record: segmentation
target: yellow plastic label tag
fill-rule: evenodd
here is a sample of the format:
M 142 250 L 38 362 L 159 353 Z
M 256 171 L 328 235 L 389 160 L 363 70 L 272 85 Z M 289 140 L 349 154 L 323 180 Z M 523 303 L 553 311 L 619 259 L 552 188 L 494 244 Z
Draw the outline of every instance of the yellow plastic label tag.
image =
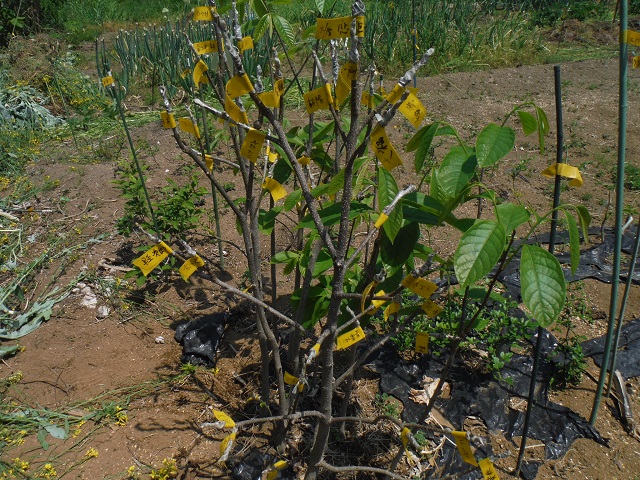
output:
M 640 56 L 634 56 L 632 59 L 632 67 L 633 69 L 640 68 Z
M 191 70 L 187 68 L 182 71 L 180 75 L 182 79 L 184 79 L 188 76 L 191 71 Z
M 388 215 L 383 212 L 382 211 L 379 215 L 379 216 L 374 225 L 375 228 L 381 228 L 382 226 L 386 221 L 389 218 Z
M 366 107 L 370 109 L 372 109 L 375 107 L 374 102 L 374 97 L 367 92 L 363 92 L 362 95 L 361 100 L 361 104 Z
M 489 458 L 486 458 L 479 461 L 478 464 L 482 472 L 483 476 L 485 480 L 500 480 L 496 470 L 494 466 Z
M 104 87 L 108 87 L 114 84 L 114 80 L 112 76 L 110 75 L 102 78 L 102 84 Z
M 227 451 L 228 448 L 231 448 L 232 444 L 236 437 L 236 432 L 232 432 L 232 433 L 223 439 L 220 445 L 220 452 L 221 456 L 224 456 Z
M 399 84 L 396 84 L 390 93 L 386 96 L 386 100 L 390 103 L 394 103 L 398 101 L 401 97 L 405 90 L 406 89 Z
M 232 98 L 236 98 L 249 92 L 253 90 L 253 87 L 249 78 L 246 74 L 242 76 L 234 76 L 227 82 L 226 87 L 226 92 L 228 96 Z
M 225 422 L 224 427 L 225 428 L 233 428 L 235 425 L 235 423 L 231 417 L 230 417 L 225 413 L 221 411 L 217 410 L 213 410 L 214 415 L 217 420 Z
M 459 452 L 462 458 L 465 462 L 475 466 L 479 466 L 472 452 L 470 444 L 465 431 L 453 431 L 452 433 Z
M 431 318 L 435 318 L 436 316 L 442 312 L 443 308 L 436 304 L 436 303 L 429 299 L 427 299 L 421 306 L 422 310 Z
M 193 80 L 196 87 L 201 83 L 208 83 L 208 78 L 204 74 L 208 69 L 208 67 L 204 61 L 200 60 L 195 66 L 193 70 Z
M 341 67 L 338 78 L 338 81 L 336 85 L 336 100 L 338 104 L 341 104 L 346 98 L 351 90 L 352 85 L 352 81 L 356 80 L 357 76 L 357 64 L 353 62 L 347 62 Z
M 275 463 L 274 464 L 271 469 L 267 474 L 267 480 L 274 480 L 277 478 L 279 471 L 287 467 L 288 463 L 286 461 L 282 460 Z
M 247 50 L 253 49 L 254 45 L 252 37 L 248 36 L 246 36 L 241 40 L 237 42 L 237 45 L 240 52 L 241 53 Z
M 409 428 L 405 427 L 404 427 L 401 432 L 401 440 L 404 447 L 406 449 L 408 445 L 410 432 Z
M 305 166 L 309 165 L 311 161 L 310 157 L 306 156 L 303 156 L 297 159 L 298 163 L 304 166 Z
M 372 304 L 375 308 L 374 310 L 369 313 L 369 315 L 372 315 L 376 313 L 384 304 L 388 302 L 388 300 L 383 299 L 375 300 L 377 299 L 372 299 Z M 374 296 L 383 296 L 386 294 L 384 290 L 378 290 L 380 291 L 376 292 Z
M 401 285 L 407 288 L 414 293 L 424 298 L 429 298 L 437 289 L 437 285 L 425 279 L 409 275 L 404 278 Z
M 225 96 L 225 111 L 235 122 L 240 123 L 248 124 L 248 118 L 246 112 L 242 111 L 229 96 Z
M 179 269 L 179 272 L 184 281 L 188 281 L 189 277 L 200 267 L 204 266 L 204 261 L 197 255 L 196 255 L 188 259 L 187 259 Z
M 545 177 L 552 178 L 558 175 L 570 179 L 569 183 L 568 181 L 569 186 L 575 187 L 579 187 L 583 185 L 583 180 L 579 171 L 576 167 L 569 165 L 565 163 L 554 163 L 544 170 L 542 173 Z
M 376 156 L 386 170 L 390 171 L 396 167 L 403 164 L 403 163 L 396 151 L 390 142 L 383 127 L 378 124 L 374 129 L 371 135 L 371 144 Z
M 428 333 L 424 332 L 416 332 L 415 352 L 421 354 L 427 354 L 428 352 L 429 341 L 430 337 Z
M 208 171 L 210 172 L 213 170 L 214 164 L 214 160 L 212 156 L 211 155 L 205 154 L 205 160 Z
M 417 129 L 422 122 L 426 116 L 426 109 L 418 98 L 412 93 L 410 93 L 404 102 L 400 105 L 399 110 L 416 129 Z
M 350 331 L 340 335 L 337 338 L 337 343 L 336 350 L 340 350 L 345 349 L 357 343 L 365 338 L 365 334 L 362 328 L 359 326 L 354 329 Z
M 279 155 L 277 152 L 278 151 L 273 151 L 269 150 L 267 156 L 268 161 L 271 163 L 275 163 L 278 159 Z
M 363 312 L 364 314 L 365 309 L 365 305 L 368 298 L 373 288 L 378 285 L 378 282 L 374 281 L 373 281 L 367 285 L 363 291 L 361 299 L 361 312 Z
M 279 108 L 280 104 L 280 97 L 273 91 L 269 91 L 258 94 L 258 96 L 262 102 L 266 107 L 273 108 Z
M 247 133 L 243 143 L 240 151 L 241 155 L 242 155 L 253 163 L 256 163 L 266 137 L 264 133 L 258 130 L 251 128 Z
M 274 91 L 278 94 L 276 95 L 281 96 L 284 94 L 285 90 L 285 86 L 284 79 L 280 78 L 275 82 L 274 87 Z
M 304 94 L 304 98 L 306 109 L 309 114 L 321 109 L 329 109 L 333 101 L 329 85 L 328 83 L 322 86 Z
M 285 371 L 283 379 L 285 384 L 293 386 L 297 384 L 299 380 L 299 379 L 288 372 Z
M 199 42 L 193 44 L 195 51 L 200 55 L 208 54 L 209 53 L 218 52 L 218 42 L 215 40 L 209 40 L 205 41 Z
M 213 19 L 212 7 L 204 6 L 194 7 L 194 12 L 193 21 L 212 21 Z
M 281 184 L 272 178 L 266 178 L 262 186 L 263 188 L 267 189 L 270 193 L 274 201 L 275 202 L 287 196 L 287 192 Z
M 142 272 L 146 276 L 166 258 L 173 253 L 172 249 L 167 245 L 161 241 L 141 256 L 133 261 L 134 265 L 139 267 Z
M 392 315 L 396 313 L 401 309 L 401 305 L 397 302 L 393 302 L 387 306 L 383 312 L 384 318 L 386 321 Z
M 169 113 L 165 111 L 161 112 L 160 111 L 161 121 L 162 119 L 163 128 L 168 129 L 172 129 L 177 127 L 174 115 Z
M 316 357 L 319 353 L 321 345 L 318 343 L 316 343 L 312 348 L 313 351 L 314 349 L 316 353 Z
M 631 45 L 636 46 L 640 46 L 640 33 L 636 32 L 632 30 L 624 30 L 622 36 L 622 42 Z
M 323 40 L 326 40 L 350 37 L 350 28 L 353 17 L 348 15 L 347 17 L 329 18 L 331 19 L 318 18 L 316 27 L 315 38 Z M 364 31 L 365 21 L 363 16 L 358 16 L 356 19 L 356 36 L 360 37 L 364 37 Z
M 179 119 L 179 123 L 180 129 L 195 136 L 196 138 L 200 138 L 200 133 L 197 125 L 194 125 L 190 118 L 183 117 Z

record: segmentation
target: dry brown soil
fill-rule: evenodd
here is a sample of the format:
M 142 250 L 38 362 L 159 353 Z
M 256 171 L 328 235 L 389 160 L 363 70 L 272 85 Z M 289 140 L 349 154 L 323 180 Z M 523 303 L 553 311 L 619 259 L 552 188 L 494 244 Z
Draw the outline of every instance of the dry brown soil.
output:
M 45 452 L 32 434 L 22 446 L 7 451 L 5 461 L 18 456 L 31 462 L 33 472 L 50 460 L 60 476 L 70 479 L 127 478 L 127 469 L 134 465 L 139 473 L 161 465 L 163 459 L 176 458 L 182 478 L 219 478 L 229 473 L 216 464 L 220 434 L 199 428 L 202 422 L 212 420 L 212 408 L 251 412 L 257 383 L 256 338 L 249 320 L 231 325 L 220 349 L 217 373 L 204 369 L 184 378 L 151 385 L 143 383 L 169 378 L 180 371 L 180 346 L 172 340 L 176 322 L 235 306 L 234 300 L 197 278 L 188 286 L 180 280 L 142 290 L 122 288 L 104 289 L 124 274 L 118 267 L 129 267 L 133 248 L 147 241 L 137 236 L 124 238 L 116 233 L 115 222 L 122 212 L 123 202 L 113 184 L 117 160 L 128 157 L 126 148 L 112 161 L 80 164 L 59 155 L 43 159 L 29 169 L 34 182 L 46 175 L 61 183 L 58 188 L 40 195 L 32 213 L 20 213 L 20 220 L 37 240 L 32 251 L 38 251 L 51 235 L 71 234 L 78 228 L 77 242 L 105 236 L 70 255 L 76 255 L 61 274 L 56 268 L 59 260 L 38 274 L 36 289 L 46 285 L 56 271 L 55 285 L 63 287 L 84 270 L 88 275 L 84 282 L 98 295 L 97 307 L 108 306 L 111 312 L 102 319 L 96 309 L 79 305 L 84 293 L 76 291 L 55 307 L 52 319 L 20 341 L 27 350 L 0 364 L 0 378 L 21 371 L 25 377 L 4 394 L 21 404 L 57 409 L 87 401 L 74 410 L 78 416 L 108 400 L 122 401 L 129 419 L 123 427 L 108 420 L 99 425 L 87 422 L 79 436 L 64 441 L 48 438 L 52 446 Z M 500 122 L 515 104 L 532 100 L 546 110 L 552 127 L 545 154 L 538 154 L 535 139 L 518 134 L 515 151 L 484 179 L 505 199 L 523 202 L 543 211 L 551 204 L 551 183 L 539 174 L 553 159 L 555 148 L 555 124 L 552 64 L 470 73 L 459 73 L 419 79 L 418 89 L 431 118 L 447 120 L 466 137 L 474 135 L 489 122 Z M 617 152 L 618 94 L 616 58 L 564 63 L 562 69 L 565 136 L 569 163 L 580 167 L 585 182 L 582 188 L 563 191 L 563 201 L 588 205 L 594 225 L 611 224 L 612 208 L 609 203 Z M 612 442 L 608 448 L 586 440 L 578 440 L 563 458 L 543 465 L 537 478 L 634 479 L 640 473 L 640 443 L 627 435 L 611 411 L 611 401 L 602 404 L 595 427 Z M 156 122 L 133 131 L 133 139 L 150 168 L 150 189 L 159 188 L 168 176 L 177 175 L 189 160 L 178 151 L 171 136 Z M 596 321 L 576 317 L 577 333 L 591 338 L 604 333 L 609 301 L 609 285 L 590 280 L 584 282 L 584 298 Z M 580 386 L 552 394 L 552 399 L 589 418 L 598 371 L 592 362 Z M 640 72 L 630 71 L 629 94 L 628 161 L 640 167 Z M 244 268 L 240 253 L 232 246 L 227 246 L 225 258 L 229 282 L 240 285 Z M 398 119 L 390 129 L 395 145 L 402 145 L 414 131 L 408 123 Z M 373 411 L 375 380 L 358 379 L 363 388 L 358 403 Z M 633 286 L 626 319 L 640 317 L 640 289 Z M 496 462 L 501 477 L 509 477 L 517 447 L 508 445 L 512 457 Z M 401 182 L 415 182 L 411 155 L 405 154 L 405 167 L 400 168 Z M 237 239 L 230 212 L 223 213 L 223 238 Z M 447 255 L 453 250 L 443 237 L 434 236 L 431 241 Z M 638 192 L 626 191 L 626 205 L 640 209 Z M 632 380 L 635 415 L 640 416 L 638 379 Z M 206 243 L 198 246 L 208 258 L 216 259 L 218 249 Z M 539 458 L 539 442 L 530 440 L 530 455 Z M 291 282 L 279 275 L 279 292 L 285 293 Z M 509 172 L 519 162 L 526 165 L 514 180 Z M 95 447 L 99 455 L 82 463 L 87 449 Z M 124 137 L 115 131 L 117 146 L 124 146 Z M 235 181 L 229 171 L 222 174 L 225 182 Z M 246 437 L 240 443 L 249 446 L 254 439 Z M 138 385 L 141 393 L 127 387 Z

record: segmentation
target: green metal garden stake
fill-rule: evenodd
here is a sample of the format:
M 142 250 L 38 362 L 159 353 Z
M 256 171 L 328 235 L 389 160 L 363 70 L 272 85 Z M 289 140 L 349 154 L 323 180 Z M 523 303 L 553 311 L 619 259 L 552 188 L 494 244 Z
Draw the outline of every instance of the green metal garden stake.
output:
M 530 423 L 535 397 L 535 389 L 541 354 L 544 329 L 540 326 L 537 327 L 537 336 L 534 354 L 530 385 L 521 441 L 514 476 L 519 477 L 520 472 L 524 456 Z M 557 137 L 556 163 L 563 163 L 564 143 L 561 86 L 560 65 L 555 65 L 554 70 L 556 113 Z M 558 207 L 560 203 L 561 181 L 561 176 L 556 172 L 554 187 L 553 207 L 549 241 L 549 252 L 553 255 L 555 248 L 555 240 L 557 231 L 558 211 Z
M 628 48 L 626 42 L 626 35 L 628 24 L 628 0 L 622 0 L 620 4 L 620 35 L 619 40 L 620 44 L 619 63 L 619 111 L 618 134 L 618 152 L 616 194 L 612 280 L 609 316 L 609 320 L 599 379 L 589 424 L 595 425 L 602 396 L 609 363 L 615 327 L 619 281 L 622 234 L 624 195 L 624 183 L 626 148 L 627 102 L 627 90 Z
M 638 255 L 640 244 L 640 219 L 637 228 L 633 251 L 631 256 L 628 277 L 625 286 L 625 291 L 621 302 L 619 315 L 613 345 L 612 357 L 610 365 L 608 382 L 606 391 L 608 396 L 610 393 L 612 380 L 616 367 L 618 344 L 627 303 L 635 270 L 635 265 Z

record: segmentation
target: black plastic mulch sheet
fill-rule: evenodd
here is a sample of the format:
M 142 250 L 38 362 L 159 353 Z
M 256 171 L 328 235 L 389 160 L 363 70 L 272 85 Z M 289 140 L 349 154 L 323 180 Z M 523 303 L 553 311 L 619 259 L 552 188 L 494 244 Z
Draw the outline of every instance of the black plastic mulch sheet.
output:
M 570 256 L 569 252 L 556 254 L 556 256 L 562 265 L 567 283 L 590 278 L 606 283 L 611 283 L 613 267 L 611 263 L 614 250 L 614 235 L 612 230 L 606 228 L 601 242 L 581 251 L 579 266 L 574 276 L 570 270 Z M 520 293 L 519 264 L 519 257 L 516 257 L 507 267 L 498 278 L 504 284 L 512 298 L 517 301 L 521 300 Z M 622 252 L 631 255 L 636 233 L 636 228 L 632 226 L 623 232 L 622 243 Z M 632 281 L 633 284 L 640 285 L 640 257 L 637 261 Z M 559 249 L 561 244 L 568 242 L 568 232 L 558 232 L 556 241 Z M 543 234 L 532 239 L 527 243 L 538 242 L 542 244 L 548 243 L 549 234 Z M 620 275 L 621 281 L 626 281 L 628 274 L 628 265 L 621 267 Z M 598 237 L 601 233 L 600 229 L 590 229 L 589 234 Z
M 436 407 L 456 429 L 462 430 L 465 419 L 469 417 L 479 417 L 490 432 L 502 431 L 508 440 L 521 435 L 525 413 L 510 407 L 510 397 L 526 400 L 530 383 L 533 358 L 514 354 L 512 359 L 501 371 L 504 380 L 498 381 L 488 374 L 480 374 L 467 370 L 461 362 L 456 363 L 448 379 L 451 386 L 450 398 L 436 400 Z M 604 445 L 608 443 L 585 419 L 566 407 L 549 401 L 547 389 L 553 366 L 552 362 L 543 362 L 539 375 L 529 436 L 545 444 L 545 459 L 556 459 L 563 456 L 576 438 L 587 438 Z M 410 362 L 402 360 L 391 346 L 382 350 L 369 364 L 380 375 L 380 390 L 399 399 L 404 405 L 402 419 L 406 422 L 417 422 L 424 410 L 426 405 L 416 403 L 409 398 L 411 389 L 419 389 L 423 376 L 438 377 L 446 359 L 425 355 Z M 447 442 L 438 460 L 439 470 L 437 477 L 448 475 L 463 475 L 459 478 L 483 478 L 478 469 L 469 472 L 469 465 L 463 463 L 451 441 Z M 477 460 L 492 456 L 490 438 L 485 438 L 482 445 L 474 444 Z M 545 331 L 543 358 L 552 356 L 557 343 L 553 335 Z M 535 478 L 538 465 L 528 464 L 522 473 L 525 478 Z M 515 458 L 519 447 L 514 443 L 510 455 Z
M 183 353 L 180 359 L 182 363 L 189 363 L 195 365 L 203 365 L 209 367 L 215 366 L 215 357 L 227 323 L 229 319 L 229 314 L 225 313 L 215 313 L 217 314 L 206 315 L 195 320 L 181 323 L 177 326 L 174 336 L 175 340 L 183 346 Z
M 640 376 L 640 317 L 623 325 L 620 333 L 616 363 L 616 370 L 620 370 L 624 378 L 631 378 Z M 606 336 L 604 336 L 583 342 L 582 347 L 585 356 L 592 357 L 596 364 L 601 368 Z

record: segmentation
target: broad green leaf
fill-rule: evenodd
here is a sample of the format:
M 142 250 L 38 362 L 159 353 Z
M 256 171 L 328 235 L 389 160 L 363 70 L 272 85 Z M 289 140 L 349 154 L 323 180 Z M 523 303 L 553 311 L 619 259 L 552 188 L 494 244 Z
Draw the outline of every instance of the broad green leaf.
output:
M 529 220 L 530 214 L 526 208 L 516 204 L 510 203 L 506 203 L 495 206 L 496 216 L 499 222 L 504 226 L 506 234 L 509 235 L 518 227 Z
M 315 263 L 313 272 L 312 274 L 313 278 L 316 278 L 325 272 L 329 269 L 333 267 L 333 261 L 329 253 L 325 247 L 319 253 Z
M 261 16 L 253 32 L 253 37 L 256 42 L 260 40 L 264 36 L 270 25 L 270 21 L 269 17 L 265 15 L 266 16 Z
M 49 434 L 55 438 L 65 440 L 68 436 L 68 435 L 64 428 L 53 425 L 45 425 L 44 428 Z
M 325 226 L 332 226 L 338 224 L 340 221 L 342 210 L 342 203 L 331 203 L 328 207 L 322 208 L 319 212 L 321 218 Z M 351 202 L 350 206 L 349 219 L 351 220 L 359 216 L 372 212 L 372 208 L 367 205 L 356 202 Z M 307 214 L 299 223 L 297 228 L 310 228 L 315 229 L 315 225 L 310 214 Z
M 323 14 L 324 12 L 325 4 L 325 0 L 314 0 L 317 13 Z
M 560 263 L 551 253 L 538 246 L 524 245 L 522 251 L 520 267 L 521 293 L 524 304 L 531 312 L 534 318 L 541 326 L 546 328 L 554 322 L 560 314 L 564 305 L 566 297 L 566 285 L 564 275 Z
M 303 193 L 301 189 L 297 189 L 289 194 L 285 199 L 283 206 L 285 211 L 287 212 L 293 209 L 296 205 L 301 199 Z
M 419 148 L 423 141 L 430 135 L 429 133 L 432 129 L 434 134 L 431 134 L 431 140 L 427 140 L 429 144 L 430 144 L 437 131 L 439 126 L 439 122 L 435 122 L 419 129 L 412 137 L 408 142 L 405 149 L 406 152 L 410 152 L 415 151 Z
M 420 224 L 429 225 L 437 225 L 441 224 L 440 218 L 432 213 L 430 213 L 424 210 L 410 206 L 410 205 L 402 204 L 403 219 L 406 221 L 415 222 Z
M 536 106 L 537 122 L 537 126 L 540 152 L 544 154 L 544 150 L 545 142 L 544 137 L 548 134 L 550 129 L 549 124 L 547 117 L 545 113 L 541 108 Z
M 8 357 L 16 353 L 21 349 L 20 345 L 17 344 L 15 345 L 0 346 L 0 358 L 3 358 Z
M 40 428 L 37 434 L 37 439 L 39 442 L 41 446 L 45 451 L 49 448 L 49 444 L 46 440 L 47 432 L 44 428 Z
M 292 260 L 298 260 L 300 257 L 300 253 L 295 251 L 282 251 L 284 252 L 279 252 L 274 255 L 271 259 L 270 263 L 275 264 L 286 263 Z
M 258 223 L 258 227 L 261 233 L 266 235 L 270 235 L 275 227 L 275 220 L 278 214 L 282 211 L 283 207 L 279 206 L 268 211 L 261 209 L 259 210 Z
M 378 170 L 379 183 L 378 188 L 379 208 L 381 210 L 391 203 L 398 193 L 399 189 L 392 173 L 381 167 Z M 389 217 L 383 225 L 383 229 L 392 242 L 395 238 L 402 225 L 403 220 L 402 213 L 402 209 L 397 206 L 389 215 Z
M 481 131 L 476 140 L 476 154 L 478 165 L 482 168 L 490 167 L 496 163 L 511 151 L 515 144 L 515 134 L 514 130 L 508 127 L 501 127 L 496 124 L 491 123 Z
M 303 312 L 301 322 L 302 326 L 308 329 L 313 327 L 317 322 L 321 318 L 326 314 L 329 305 L 328 290 L 323 284 L 316 284 L 309 288 L 307 300 Z M 300 303 L 300 289 L 293 291 L 291 298 L 291 303 L 295 311 L 297 311 Z
M 386 234 L 382 235 L 380 244 L 382 261 L 386 264 L 395 267 L 403 264 L 407 261 L 420 237 L 420 228 L 418 223 L 414 222 L 409 222 L 400 229 L 394 241 L 391 241 Z
M 570 247 L 571 271 L 572 275 L 574 275 L 579 265 L 580 259 L 580 236 L 577 223 L 575 219 L 571 213 L 565 207 L 564 211 L 568 226 L 569 233 Z
M 497 263 L 504 249 L 506 240 L 504 227 L 499 222 L 491 220 L 479 220 L 463 234 L 454 255 L 454 267 L 455 273 L 461 286 L 469 286 L 487 275 Z
M 278 15 L 272 14 L 272 20 L 275 27 L 278 33 L 283 40 L 285 44 L 289 45 L 293 45 L 295 41 L 295 35 L 292 27 L 288 20 Z
M 267 5 L 264 0 L 251 0 L 250 5 L 258 17 L 262 17 L 266 16 L 269 12 Z
M 419 141 L 414 149 L 416 150 L 414 162 L 414 166 L 416 173 L 419 173 L 423 167 L 425 161 L 429 156 L 433 139 L 439 127 L 439 123 L 435 123 L 426 127 L 426 130 L 422 129 L 418 132 L 414 138 L 420 133 Z M 413 145 L 407 145 L 407 151 L 413 151 L 413 150 L 409 150 L 410 146 L 413 147 Z
M 517 112 L 522 126 L 523 132 L 526 136 L 530 135 L 538 130 L 538 123 L 536 119 L 533 115 L 528 112 L 522 110 L 518 110 Z
M 578 214 L 580 224 L 583 234 L 584 241 L 588 243 L 588 229 L 591 222 L 591 216 L 589 212 L 586 207 L 579 205 L 575 207 L 576 211 Z
M 472 153 L 470 148 L 467 152 L 461 147 L 457 146 L 452 148 L 444 158 L 439 168 L 436 172 L 436 180 L 440 189 L 449 200 L 459 195 L 475 176 L 477 164 L 476 156 Z

